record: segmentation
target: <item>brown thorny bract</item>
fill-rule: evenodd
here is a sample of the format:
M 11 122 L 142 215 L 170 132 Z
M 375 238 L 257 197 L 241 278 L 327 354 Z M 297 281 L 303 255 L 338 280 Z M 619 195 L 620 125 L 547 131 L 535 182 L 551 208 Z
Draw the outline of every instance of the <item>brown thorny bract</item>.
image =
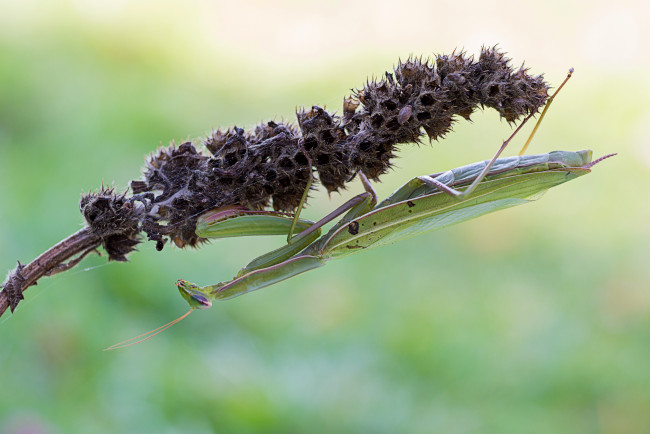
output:
M 524 66 L 513 70 L 504 54 L 494 48 L 483 48 L 477 61 L 464 53 L 436 56 L 432 61 L 412 58 L 398 64 L 393 73 L 386 73 L 384 79 L 371 81 L 344 101 L 342 115 L 331 114 L 319 107 L 298 111 L 298 125 L 269 121 L 247 131 L 237 127 L 215 131 L 201 142 L 210 154 L 199 151 L 194 143 L 188 142 L 163 148 L 147 159 L 143 180 L 132 181 L 133 197 L 106 189 L 82 196 L 80 207 L 91 231 L 100 237 L 110 259 L 123 261 L 140 241 L 140 233 L 144 231 L 150 240 L 156 241 L 160 251 L 169 238 L 179 247 L 194 246 L 203 241 L 194 233 L 198 216 L 215 207 L 238 205 L 258 210 L 272 206 L 276 211 L 295 212 L 310 178 L 310 160 L 321 184 L 330 192 L 340 190 L 360 171 L 374 181 L 389 170 L 398 144 L 420 142 L 426 134 L 430 140 L 442 138 L 448 133 L 458 116 L 468 119 L 477 107 L 491 107 L 510 123 L 538 110 L 547 100 L 549 88 L 541 76 L 530 76 Z

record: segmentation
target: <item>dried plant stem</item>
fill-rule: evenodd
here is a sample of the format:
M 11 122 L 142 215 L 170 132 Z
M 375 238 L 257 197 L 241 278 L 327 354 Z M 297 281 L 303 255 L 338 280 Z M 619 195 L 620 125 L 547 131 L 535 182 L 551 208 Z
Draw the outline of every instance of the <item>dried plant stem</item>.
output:
M 18 267 L 11 272 L 3 284 L 0 294 L 0 317 L 10 305 L 13 310 L 22 296 L 22 292 L 31 286 L 37 284 L 38 279 L 68 270 L 78 264 L 87 254 L 92 252 L 101 245 L 101 238 L 91 233 L 87 228 L 83 228 L 55 245 L 46 251 L 27 265 L 18 264 Z

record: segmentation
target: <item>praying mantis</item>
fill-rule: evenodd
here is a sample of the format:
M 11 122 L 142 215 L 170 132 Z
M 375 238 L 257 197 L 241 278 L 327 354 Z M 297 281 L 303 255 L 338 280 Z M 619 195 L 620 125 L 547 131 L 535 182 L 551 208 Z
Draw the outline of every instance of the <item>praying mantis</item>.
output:
M 360 194 L 319 222 L 299 220 L 298 227 L 305 229 L 283 247 L 254 259 L 230 281 L 202 287 L 183 280 L 176 281 L 177 288 L 192 309 L 206 309 L 212 306 L 212 301 L 229 299 L 273 284 L 324 265 L 330 260 L 344 257 L 371 248 L 379 247 L 478 217 L 496 211 L 533 201 L 549 189 L 589 173 L 592 166 L 603 159 L 592 161 L 592 151 L 556 151 L 544 154 L 520 156 L 497 159 L 485 176 L 468 195 L 459 198 L 454 195 L 462 195 L 488 165 L 489 161 L 475 163 L 430 176 L 417 177 L 406 183 L 386 199 L 379 203 L 373 191 Z M 267 212 L 247 212 L 235 209 L 205 213 L 199 220 L 197 234 L 202 237 L 215 239 L 236 236 L 289 234 L 292 218 Z M 321 227 L 345 212 L 344 217 L 322 236 Z M 455 193 L 440 189 L 438 182 Z
M 329 261 L 443 228 L 493 212 L 534 201 L 551 188 L 590 173 L 592 167 L 613 154 L 592 161 L 592 151 L 558 151 L 542 154 L 510 157 L 475 163 L 437 174 L 413 178 L 380 203 L 372 190 L 360 194 L 317 223 L 300 219 L 295 226 L 303 230 L 286 245 L 253 260 L 230 281 L 204 286 L 200 286 L 181 279 L 175 283 L 180 293 L 191 309 L 182 316 L 154 330 L 108 348 L 110 350 L 132 345 L 148 339 L 170 327 L 186 317 L 195 309 L 202 310 L 210 308 L 214 301 L 227 300 L 274 284 L 310 270 L 324 266 Z M 254 212 L 233 208 L 205 213 L 199 220 L 196 233 L 202 237 L 217 239 L 239 236 L 290 234 L 293 218 L 271 212 Z M 345 216 L 325 234 L 321 236 L 321 227 L 345 212 Z M 481 180 L 480 175 L 487 167 L 486 175 Z M 477 180 L 476 187 L 469 191 Z
M 589 173 L 592 166 L 614 154 L 607 155 L 594 161 L 590 149 L 576 152 L 558 151 L 535 155 L 522 155 L 526 150 L 553 100 L 574 73 L 570 68 L 568 75 L 548 101 L 533 130 L 518 156 L 499 159 L 500 154 L 533 114 L 529 115 L 503 144 L 492 159 L 464 166 L 441 173 L 416 177 L 402 186 L 379 204 L 375 191 L 363 173 L 359 173 L 365 192 L 351 199 L 318 222 L 299 219 L 300 205 L 296 214 L 292 217 L 269 211 L 253 211 L 238 207 L 228 207 L 207 212 L 200 217 L 197 223 L 196 234 L 202 238 L 214 239 L 243 236 L 288 234 L 287 245 L 254 259 L 238 273 L 233 280 L 205 286 L 200 286 L 181 279 L 176 282 L 179 292 L 192 309 L 210 309 L 214 300 L 225 300 L 263 288 L 324 265 L 330 260 L 347 256 L 366 249 L 378 247 L 452 225 L 496 211 L 533 201 L 551 188 Z M 344 217 L 321 237 L 321 227 L 345 213 Z
M 326 265 L 329 261 L 440 229 L 490 213 L 536 200 L 549 189 L 589 173 L 594 165 L 616 154 L 609 154 L 593 161 L 591 151 L 557 151 L 534 155 L 523 155 L 553 99 L 572 74 L 572 69 L 567 78 L 549 100 L 529 138 L 518 156 L 499 158 L 500 154 L 532 115 L 528 116 L 502 145 L 492 159 L 471 164 L 440 173 L 415 177 L 380 203 L 370 183 L 363 173 L 359 174 L 365 190 L 317 222 L 301 219 L 298 212 L 292 216 L 270 211 L 257 211 L 235 206 L 220 208 L 205 213 L 198 218 L 196 233 L 201 238 L 214 239 L 245 236 L 272 235 L 287 235 L 287 244 L 255 259 L 239 271 L 231 281 L 202 286 L 181 279 L 176 282 L 177 289 L 191 308 L 186 314 L 159 328 L 108 348 L 117 349 L 144 341 L 172 326 L 196 310 L 209 309 L 215 301 L 227 300 L 277 283 L 313 269 Z M 323 235 L 322 228 L 340 216 L 344 216 Z
M 159 252 L 170 242 L 179 248 L 200 246 L 206 240 L 233 237 L 286 234 L 286 244 L 251 261 L 229 281 L 203 286 L 179 279 L 175 285 L 191 309 L 185 315 L 145 334 L 109 348 L 114 349 L 144 341 L 188 316 L 192 311 L 210 308 L 214 301 L 224 300 L 269 286 L 326 264 L 330 261 L 534 200 L 549 189 L 590 172 L 591 168 L 609 155 L 593 161 L 591 151 L 558 151 L 535 155 L 523 155 L 556 95 L 572 75 L 572 70 L 551 97 L 542 75 L 531 76 L 526 68 L 513 69 L 508 58 L 496 48 L 483 47 L 477 59 L 462 52 L 436 56 L 432 59 L 412 58 L 400 63 L 383 78 L 370 80 L 344 101 L 341 115 L 316 107 L 296 110 L 297 127 L 287 122 L 266 121 L 247 131 L 238 127 L 214 130 L 205 139 L 164 146 L 146 158 L 141 179 L 131 181 L 130 189 L 122 193 L 106 187 L 82 195 L 79 207 L 87 225 L 55 245 L 27 264 L 19 263 L 0 286 L 0 316 L 9 308 L 13 312 L 23 298 L 23 292 L 41 278 L 68 270 L 102 246 L 111 261 L 124 261 L 144 239 L 155 242 Z M 460 117 L 468 120 L 475 109 L 492 108 L 511 124 L 525 117 L 491 159 L 435 174 L 415 177 L 380 202 L 369 180 L 376 181 L 390 170 L 399 145 L 443 138 Z M 344 189 L 357 175 L 365 190 L 316 222 L 299 218 L 314 183 L 319 182 L 329 193 Z M 544 109 L 518 157 L 499 158 L 507 145 L 544 104 Z

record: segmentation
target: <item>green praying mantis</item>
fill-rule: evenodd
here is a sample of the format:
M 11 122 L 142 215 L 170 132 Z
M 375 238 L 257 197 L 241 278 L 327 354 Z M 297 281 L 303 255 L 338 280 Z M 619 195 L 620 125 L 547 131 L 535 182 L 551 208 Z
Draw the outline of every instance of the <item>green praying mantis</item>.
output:
M 559 151 L 543 154 L 497 159 L 486 176 L 472 192 L 459 198 L 442 190 L 427 178 L 453 188 L 460 195 L 487 165 L 488 161 L 475 163 L 428 177 L 415 177 L 378 205 L 375 194 L 367 192 L 352 199 L 343 209 L 349 209 L 342 219 L 321 237 L 321 226 L 330 221 L 328 217 L 316 223 L 305 220 L 299 220 L 300 227 L 305 229 L 284 246 L 257 258 L 241 270 L 232 281 L 202 287 L 180 279 L 176 284 L 182 295 L 192 308 L 203 309 L 211 307 L 213 301 L 229 299 L 265 287 L 326 264 L 330 260 L 344 257 L 371 248 L 379 247 L 481 216 L 485 214 L 532 201 L 549 189 L 588 173 L 593 164 L 591 150 L 577 152 Z M 238 210 L 210 212 L 202 216 L 196 233 L 205 238 L 220 238 L 234 236 L 288 234 L 292 218 L 256 212 L 240 214 Z M 341 213 L 338 209 L 333 215 Z
M 181 279 L 176 282 L 179 292 L 191 308 L 186 314 L 157 329 L 108 348 L 115 349 L 141 342 L 152 337 L 175 324 L 197 309 L 209 309 L 214 301 L 225 300 L 267 287 L 307 271 L 321 267 L 332 260 L 443 228 L 496 211 L 534 201 L 551 188 L 589 173 L 594 165 L 615 154 L 592 160 L 592 151 L 558 151 L 535 155 L 521 155 L 527 147 L 552 100 L 566 82 L 565 80 L 548 102 L 529 138 L 518 157 L 498 158 L 510 141 L 532 115 L 526 118 L 503 144 L 491 160 L 479 162 L 432 175 L 418 176 L 397 189 L 392 195 L 380 202 L 371 185 L 363 174 L 359 173 L 365 191 L 351 199 L 318 222 L 300 219 L 299 212 L 292 216 L 270 211 L 256 211 L 236 206 L 211 210 L 199 218 L 196 230 L 198 236 L 209 239 L 265 235 L 287 235 L 287 242 L 284 246 L 256 258 L 238 272 L 232 280 L 211 285 L 200 286 Z M 323 227 L 340 217 L 338 221 L 323 235 Z

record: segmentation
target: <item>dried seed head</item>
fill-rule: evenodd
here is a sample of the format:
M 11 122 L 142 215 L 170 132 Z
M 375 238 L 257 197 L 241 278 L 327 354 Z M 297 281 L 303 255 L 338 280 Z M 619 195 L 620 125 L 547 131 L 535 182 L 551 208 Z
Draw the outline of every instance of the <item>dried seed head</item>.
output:
M 339 117 L 328 113 L 322 108 L 314 106 L 309 111 L 301 110 L 297 113 L 298 123 L 302 133 L 302 145 L 312 161 L 314 167 L 318 173 L 320 181 L 329 192 L 336 191 L 341 188 L 355 173 L 354 168 L 350 166 L 351 148 L 346 143 L 347 135 L 343 128 Z
M 230 130 L 225 133 L 217 132 L 216 135 L 223 137 L 223 145 L 214 152 L 208 163 L 220 188 L 229 193 L 229 198 L 220 205 L 235 204 L 243 205 L 255 209 L 266 207 L 273 199 L 273 207 L 278 210 L 293 210 L 297 205 L 310 177 L 308 160 L 299 145 L 300 137 L 291 125 L 271 121 L 257 126 L 251 134 L 239 129 Z
M 196 215 L 200 214 L 203 210 L 215 206 L 214 179 L 209 174 L 207 168 L 208 157 L 198 152 L 192 142 L 186 142 L 177 146 L 173 143 L 169 146 L 159 150 L 147 160 L 144 173 L 147 190 L 153 197 L 150 205 L 149 220 L 155 216 L 155 223 L 162 221 L 167 223 L 164 230 L 148 221 L 144 228 L 152 226 L 160 233 L 156 234 L 149 233 L 150 238 L 159 241 L 161 234 L 166 235 L 180 246 L 190 245 L 194 246 L 200 241 L 195 232 L 195 225 Z M 195 192 L 204 192 L 198 197 Z
M 510 65 L 510 60 L 505 55 L 494 48 L 483 48 L 478 61 L 480 72 L 477 87 L 481 104 L 496 110 L 509 122 L 513 122 L 522 117 L 538 110 L 547 101 L 549 88 L 541 75 L 533 77 L 527 74 L 527 69 L 522 66 L 514 72 Z
M 375 181 L 390 169 L 399 144 L 421 142 L 425 134 L 431 140 L 444 138 L 458 118 L 468 119 L 476 108 L 491 107 L 510 123 L 536 111 L 547 101 L 548 86 L 540 76 L 530 76 L 525 68 L 513 69 L 508 58 L 495 48 L 483 48 L 477 60 L 463 52 L 435 56 L 432 60 L 412 58 L 399 62 L 392 73 L 386 73 L 383 78 L 371 81 L 344 100 L 342 117 L 317 106 L 297 111 L 298 128 L 282 122 L 265 122 L 248 131 L 238 127 L 214 131 L 202 141 L 210 155 L 201 154 L 191 142 L 164 147 L 147 159 L 143 180 L 133 181 L 131 204 L 139 201 L 144 212 L 138 215 L 133 207 L 132 216 L 120 221 L 133 229 L 139 217 L 139 226 L 161 250 L 167 238 L 180 247 L 195 246 L 202 242 L 195 234 L 196 221 L 199 215 L 212 208 L 237 204 L 256 210 L 271 206 L 278 211 L 294 212 L 313 173 L 329 192 L 340 190 L 360 171 Z M 82 210 L 93 230 L 102 233 L 115 225 L 96 222 L 91 218 L 98 208 L 118 209 L 117 201 L 128 202 L 125 198 L 106 193 L 109 199 L 87 198 Z M 131 229 L 117 234 L 128 234 L 122 243 L 113 243 L 114 258 L 123 258 L 133 246 L 125 246 L 136 238 Z M 99 221 L 111 219 L 103 216 Z
M 90 193 L 82 196 L 80 203 L 80 208 L 91 232 L 101 238 L 103 246 L 109 255 L 109 259 L 119 261 L 127 261 L 126 255 L 131 252 L 140 241 L 139 236 L 140 228 L 139 223 L 143 216 L 143 208 L 136 207 L 132 201 L 126 198 L 126 193 L 116 194 L 113 189 L 103 188 L 96 192 Z

